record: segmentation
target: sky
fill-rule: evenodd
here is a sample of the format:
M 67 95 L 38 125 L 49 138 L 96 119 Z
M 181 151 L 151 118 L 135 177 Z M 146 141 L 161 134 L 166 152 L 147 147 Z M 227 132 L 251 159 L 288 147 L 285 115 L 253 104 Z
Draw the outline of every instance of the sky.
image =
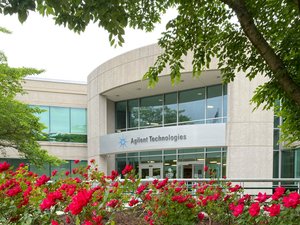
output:
M 121 47 L 115 48 L 109 45 L 108 33 L 103 29 L 94 24 L 90 24 L 84 33 L 77 34 L 62 26 L 55 25 L 51 18 L 43 17 L 35 13 L 31 13 L 26 21 L 22 25 L 18 20 L 17 15 L 9 16 L 4 16 L 0 14 L 0 26 L 10 30 L 12 34 L 0 34 L 0 50 L 4 51 L 8 59 L 9 66 L 14 67 L 32 67 L 38 69 L 44 69 L 45 73 L 35 76 L 39 78 L 55 79 L 87 82 L 87 76 L 97 67 L 101 64 L 110 59 L 128 51 L 150 44 L 156 43 L 161 34 L 165 29 L 165 24 L 176 15 L 176 10 L 170 10 L 163 16 L 161 24 L 158 24 L 153 32 L 149 33 L 140 30 L 126 29 L 125 34 L 125 44 Z

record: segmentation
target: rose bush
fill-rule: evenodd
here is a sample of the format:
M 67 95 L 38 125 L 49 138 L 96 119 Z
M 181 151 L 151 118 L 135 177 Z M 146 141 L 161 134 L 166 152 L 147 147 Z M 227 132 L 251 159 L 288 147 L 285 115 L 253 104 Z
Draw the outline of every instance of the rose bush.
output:
M 110 176 L 106 176 L 102 173 L 98 172 L 93 159 L 88 167 L 76 168 L 73 172 L 74 177 L 70 177 L 68 173 L 58 179 L 54 177 L 60 175 L 54 170 L 50 178 L 45 175 L 39 176 L 29 171 L 27 167 L 23 164 L 18 167 L 14 172 L 7 162 L 0 164 L 1 177 L 0 175 L 0 224 L 76 224 L 97 225 L 104 224 L 102 219 L 106 218 L 106 223 L 112 223 L 114 211 L 123 210 L 124 206 L 123 202 L 130 202 L 131 195 L 125 193 L 130 193 L 137 188 L 138 183 L 135 178 L 131 166 L 127 166 L 123 173 L 126 179 L 121 182 L 116 171 L 113 171 Z M 49 182 L 51 178 L 55 181 Z
M 0 163 L 0 224 L 48 224 L 57 225 L 68 224 L 89 225 L 114 224 L 114 214 L 118 211 L 136 207 L 143 208 L 145 221 L 151 225 L 193 225 L 202 223 L 206 219 L 223 224 L 299 224 L 300 218 L 300 195 L 296 192 L 289 192 L 283 187 L 277 187 L 271 197 L 265 193 L 258 193 L 257 197 L 245 194 L 239 185 L 214 179 L 209 182 L 192 183 L 189 187 L 185 182 L 165 179 L 161 180 L 154 180 L 148 183 L 143 183 L 136 177 L 132 166 L 126 165 L 122 173 L 125 179 L 121 179 L 117 171 L 113 171 L 108 177 L 98 170 L 93 159 L 89 166 L 76 168 L 72 172 L 72 178 L 69 173 L 62 176 L 54 170 L 50 178 L 45 175 L 39 176 L 29 171 L 24 164 L 13 170 L 7 162 Z

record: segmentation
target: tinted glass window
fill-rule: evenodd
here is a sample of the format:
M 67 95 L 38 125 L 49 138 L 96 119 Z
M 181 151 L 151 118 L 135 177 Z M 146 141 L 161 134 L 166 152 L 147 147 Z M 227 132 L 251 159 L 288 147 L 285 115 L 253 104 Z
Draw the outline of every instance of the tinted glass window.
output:
M 128 103 L 128 127 L 130 128 L 134 128 L 138 127 L 139 114 L 138 116 L 139 110 L 138 103 L 138 99 L 133 99 L 135 100 L 129 100 Z
M 162 124 L 162 108 L 163 96 L 161 95 L 157 96 L 153 96 L 144 98 L 141 98 L 140 103 L 140 125 L 141 127 L 146 126 L 158 126 Z
M 177 107 L 178 109 L 177 102 L 177 93 L 172 93 L 168 94 L 165 94 L 164 105 L 164 124 L 168 124 L 177 123 Z
M 222 117 L 222 86 L 220 85 L 215 85 L 217 86 L 213 86 L 207 87 L 207 104 L 206 109 L 207 107 L 206 114 L 206 118 L 208 119 Z M 214 122 L 218 122 L 220 121 L 214 120 L 211 121 Z
M 191 121 L 200 122 L 205 119 L 205 88 L 198 88 L 200 89 L 196 89 L 185 91 L 179 92 L 179 122 Z
M 87 128 L 86 113 L 86 109 L 75 108 L 71 108 L 71 133 L 75 133 L 86 134 L 87 132 Z
M 70 110 L 69 108 L 55 107 L 51 107 L 50 110 L 50 132 L 53 133 L 69 133 L 70 131 Z
M 42 110 L 44 111 L 39 114 L 36 114 L 36 115 L 39 119 L 41 123 L 43 123 L 46 127 L 43 131 L 47 133 L 49 133 L 49 125 L 50 123 L 49 119 L 50 121 L 49 112 L 49 107 L 47 106 L 36 106 Z
M 117 102 L 115 106 L 116 125 L 116 129 L 126 129 L 126 108 L 127 106 L 126 101 L 121 101 L 123 102 Z

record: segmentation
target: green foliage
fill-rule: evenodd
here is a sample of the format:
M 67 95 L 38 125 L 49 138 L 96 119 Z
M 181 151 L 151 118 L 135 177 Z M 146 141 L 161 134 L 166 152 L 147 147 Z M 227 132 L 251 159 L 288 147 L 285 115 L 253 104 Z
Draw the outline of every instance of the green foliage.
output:
M 196 1 L 170 0 L 166 1 L 162 0 L 128 1 L 115 0 L 111 1 L 103 0 L 96 1 L 90 0 L 66 0 L 62 1 L 52 0 L 5 0 L 0 3 L 0 13 L 9 14 L 18 13 L 21 23 L 25 20 L 30 10 L 37 11 L 43 15 L 51 15 L 57 24 L 66 26 L 76 32 L 83 32 L 89 23 L 96 23 L 110 33 L 109 38 L 111 45 L 122 45 L 124 30 L 127 26 L 148 31 L 153 30 L 155 24 L 160 22 L 161 16 L 169 8 L 177 8 L 178 13 L 177 17 L 169 21 L 163 34 L 159 41 L 159 45 L 163 49 L 163 53 L 158 57 L 155 63 L 144 76 L 144 79 L 149 79 L 149 86 L 154 87 L 159 79 L 159 75 L 167 65 L 172 69 L 170 75 L 173 84 L 179 81 L 183 67 L 183 58 L 190 50 L 193 55 L 193 74 L 198 77 L 204 69 L 209 68 L 211 60 L 216 57 L 218 61 L 218 65 L 225 83 L 233 81 L 237 72 L 241 71 L 245 72 L 247 77 L 251 80 L 258 76 L 265 76 L 269 81 L 258 88 L 252 100 L 257 107 L 261 105 L 266 109 L 273 108 L 275 99 L 279 99 L 284 106 L 277 113 L 285 118 L 282 128 L 283 134 L 282 139 L 287 143 L 292 143 L 300 139 L 299 131 L 300 95 L 300 1 L 288 0 L 279 1 L 275 0 L 260 1 L 256 0 L 208 0 Z
M 0 56 L 0 150 L 3 152 L 10 148 L 17 149 L 21 155 L 28 159 L 37 165 L 41 165 L 45 162 L 50 162 L 56 164 L 60 163 L 62 161 L 55 157 L 48 155 L 47 151 L 41 149 L 41 148 L 37 141 L 43 137 L 42 131 L 44 127 L 39 121 L 39 119 L 33 114 L 42 112 L 39 109 L 30 107 L 14 99 L 17 94 L 23 94 L 22 83 L 23 78 L 28 75 L 38 74 L 42 72 L 42 70 L 38 70 L 31 68 L 13 68 L 8 66 L 6 56 L 1 51 Z M 7 33 L 5 29 L 0 30 Z

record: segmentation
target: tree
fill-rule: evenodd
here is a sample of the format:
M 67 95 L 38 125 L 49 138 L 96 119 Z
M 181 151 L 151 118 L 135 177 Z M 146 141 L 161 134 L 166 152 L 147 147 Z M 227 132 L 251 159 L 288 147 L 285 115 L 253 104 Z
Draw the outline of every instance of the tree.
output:
M 52 0 L 4 0 L 0 5 L 0 13 L 9 14 L 18 13 L 21 22 L 25 21 L 29 10 L 37 11 L 43 15 L 51 15 L 57 24 L 66 26 L 76 32 L 82 32 L 91 21 L 110 32 L 109 40 L 113 46 L 116 42 L 120 45 L 124 42 L 123 36 L 125 26 L 151 31 L 160 20 L 161 16 L 168 8 L 176 7 L 178 11 L 177 17 L 167 23 L 166 30 L 158 42 L 164 51 L 158 58 L 153 67 L 145 74 L 144 78 L 149 80 L 150 87 L 155 85 L 158 80 L 158 76 L 167 65 L 171 68 L 171 81 L 175 82 L 180 80 L 180 72 L 182 68 L 182 56 L 186 55 L 188 51 L 192 50 L 194 58 L 193 63 L 194 75 L 197 76 L 208 67 L 212 57 L 217 57 L 219 61 L 218 66 L 222 74 L 223 81 L 227 83 L 233 80 L 237 71 L 244 71 L 250 80 L 257 76 L 267 76 L 269 81 L 258 87 L 252 101 L 258 107 L 262 104 L 264 109 L 269 109 L 274 107 L 275 100 L 280 100 L 282 106 L 276 109 L 277 114 L 283 117 L 284 121 L 281 128 L 284 134 L 281 139 L 289 144 L 300 140 L 300 25 L 300 0 L 294 0 L 192 0 L 188 1 L 182 0 L 146 0 L 140 1 L 136 0 L 130 1 L 113 0 L 97 1 L 89 0 L 83 1 L 66 0 L 62 1 Z
M 34 108 L 27 105 L 16 100 L 15 99 L 16 94 L 24 94 L 22 87 L 22 81 L 25 76 L 42 73 L 42 70 L 38 70 L 31 68 L 12 68 L 8 66 L 6 57 L 4 53 L 0 51 L 0 149 L 3 154 L 9 149 L 16 149 L 21 155 L 28 159 L 36 165 L 40 166 L 47 162 L 57 164 L 61 162 L 58 158 L 49 155 L 46 150 L 42 150 L 38 142 L 43 136 L 42 130 L 44 129 L 44 125 L 40 123 L 38 118 L 34 114 L 42 112 L 38 108 Z M 9 33 L 9 31 L 0 27 L 0 32 Z

